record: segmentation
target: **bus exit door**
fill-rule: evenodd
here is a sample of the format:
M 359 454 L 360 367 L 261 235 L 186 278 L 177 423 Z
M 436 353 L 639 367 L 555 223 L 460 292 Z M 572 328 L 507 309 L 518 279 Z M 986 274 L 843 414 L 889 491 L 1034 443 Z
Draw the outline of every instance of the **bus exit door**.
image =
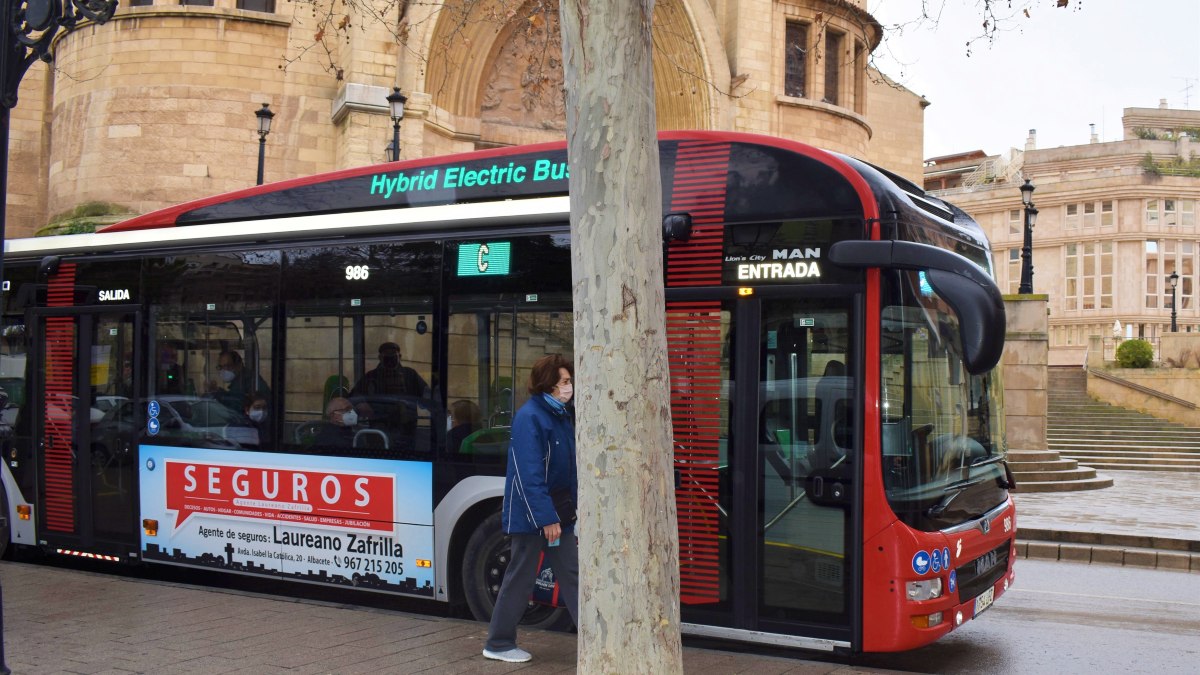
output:
M 42 346 L 33 357 L 34 442 L 36 447 L 38 481 L 37 522 L 38 541 L 42 546 L 123 557 L 137 548 L 136 499 L 137 426 L 129 413 L 136 407 L 134 341 L 137 334 L 138 312 L 116 308 L 84 309 L 72 307 L 34 310 L 35 345 Z
M 858 352 L 852 297 L 803 297 L 781 290 L 743 299 L 708 302 L 667 302 L 680 534 L 682 618 L 689 633 L 826 649 L 851 646 L 857 614 L 856 585 L 852 581 L 858 555 L 853 536 L 856 455 L 860 447 L 853 382 Z

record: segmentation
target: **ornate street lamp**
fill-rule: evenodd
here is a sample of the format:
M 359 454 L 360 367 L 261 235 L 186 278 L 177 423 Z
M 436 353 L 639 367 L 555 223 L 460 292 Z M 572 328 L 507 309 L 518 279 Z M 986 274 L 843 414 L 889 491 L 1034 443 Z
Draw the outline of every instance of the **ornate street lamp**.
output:
M 58 35 L 72 30 L 81 22 L 87 21 L 102 24 L 112 17 L 117 7 L 117 0 L 1 0 L 3 25 L 0 29 L 0 157 L 0 250 L 4 243 L 6 221 L 8 152 L 11 111 L 17 105 L 19 85 L 29 67 L 37 60 L 53 62 L 52 48 Z M 11 673 L 5 662 L 3 642 L 2 591 L 0 588 L 0 673 Z M 0 279 L 4 279 L 2 258 L 0 258 Z
M 117 5 L 117 0 L 2 0 L 3 26 L 0 30 L 0 76 L 3 80 L 0 90 L 0 198 L 0 205 L 6 203 L 9 134 L 11 110 L 17 105 L 19 85 L 26 71 L 37 60 L 53 62 L 52 48 L 58 36 L 75 28 L 79 23 L 89 21 L 102 25 L 113 16 Z M 4 243 L 5 209 L 0 206 L 0 246 Z M 0 671 L 4 669 L 2 648 L 0 650 Z M 2 262 L 0 262 L 0 277 L 2 277 Z
M 274 116 L 273 112 L 269 110 L 269 103 L 263 103 L 261 108 L 255 111 L 257 122 L 257 131 L 260 137 L 260 143 L 258 159 L 257 176 L 257 184 L 262 186 L 264 179 L 265 139 L 270 132 L 272 120 Z
M 390 110 L 390 116 L 393 122 L 393 138 L 389 149 L 391 153 L 390 157 L 391 161 L 398 161 L 400 154 L 400 145 L 399 136 L 400 124 L 404 115 L 404 106 L 408 98 L 402 94 L 399 87 L 394 87 L 393 92 L 386 97 Z
M 1033 275 L 1032 254 L 1032 235 L 1038 211 L 1033 205 L 1032 197 L 1035 187 L 1027 178 L 1020 188 L 1022 201 L 1024 209 L 1024 235 L 1021 253 L 1022 260 L 1020 282 L 1018 293 L 1023 294 L 1033 294 L 1032 279 Z
M 1177 315 L 1176 308 L 1176 289 L 1180 278 L 1177 271 L 1173 271 L 1172 274 L 1167 277 L 1171 291 L 1171 321 L 1170 332 L 1177 332 L 1177 326 L 1176 319 Z

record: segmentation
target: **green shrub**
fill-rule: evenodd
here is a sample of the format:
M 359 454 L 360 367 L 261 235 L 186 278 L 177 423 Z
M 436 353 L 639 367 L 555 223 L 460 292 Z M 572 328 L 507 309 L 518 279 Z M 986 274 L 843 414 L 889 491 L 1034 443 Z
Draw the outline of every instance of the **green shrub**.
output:
M 1123 368 L 1147 368 L 1153 363 L 1153 348 L 1148 341 L 1141 339 L 1129 339 L 1122 342 L 1116 350 L 1116 358 L 1119 366 Z

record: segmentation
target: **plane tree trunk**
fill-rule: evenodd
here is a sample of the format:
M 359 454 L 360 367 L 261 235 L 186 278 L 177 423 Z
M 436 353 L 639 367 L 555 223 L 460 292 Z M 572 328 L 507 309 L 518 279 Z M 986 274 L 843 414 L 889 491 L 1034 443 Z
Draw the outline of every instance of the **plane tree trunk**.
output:
M 672 441 L 664 308 L 661 225 L 662 211 L 651 48 L 652 0 L 566 0 L 560 5 L 567 101 L 567 127 L 570 180 L 577 430 L 580 495 L 580 579 L 579 673 L 682 673 L 679 615 L 678 536 L 673 488 Z

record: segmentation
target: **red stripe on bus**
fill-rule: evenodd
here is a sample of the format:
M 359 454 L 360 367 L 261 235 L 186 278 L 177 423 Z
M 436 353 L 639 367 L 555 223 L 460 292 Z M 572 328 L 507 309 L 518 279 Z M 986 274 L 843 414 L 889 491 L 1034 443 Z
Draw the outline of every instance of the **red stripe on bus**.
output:
M 709 604 L 719 601 L 720 583 L 717 494 L 719 483 L 717 469 L 719 457 L 720 405 L 715 398 L 719 393 L 721 380 L 719 353 L 721 345 L 721 303 L 717 301 L 697 302 L 667 302 L 668 361 L 670 365 L 672 396 L 672 415 L 675 444 L 675 465 L 679 478 L 676 496 L 680 549 L 681 602 L 685 604 Z
M 76 326 L 72 317 L 48 317 L 45 321 L 46 350 L 44 375 L 45 381 L 44 417 L 42 423 L 42 437 L 45 447 L 43 466 L 45 485 L 45 525 L 48 530 L 72 534 L 76 533 L 74 477 L 71 449 L 74 442 L 74 394 Z M 77 265 L 65 262 L 49 280 L 47 292 L 48 305 L 52 307 L 73 306 Z

